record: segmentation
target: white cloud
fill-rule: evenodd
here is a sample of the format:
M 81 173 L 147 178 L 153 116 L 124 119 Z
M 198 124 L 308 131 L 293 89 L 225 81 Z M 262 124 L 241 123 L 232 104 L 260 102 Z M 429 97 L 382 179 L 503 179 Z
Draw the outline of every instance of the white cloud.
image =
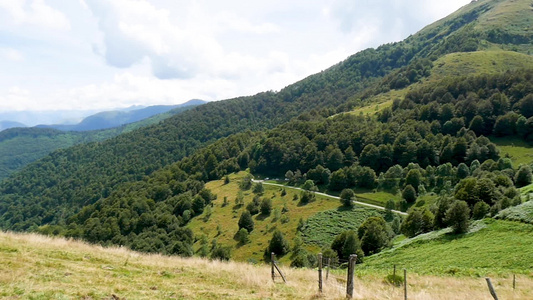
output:
M 34 104 L 35 100 L 33 100 L 29 91 L 24 89 L 17 86 L 11 86 L 7 91 L 0 94 L 0 110 L 19 110 L 30 109 L 35 108 Z
M 52 29 L 59 30 L 70 30 L 70 23 L 66 16 L 61 12 L 47 5 L 44 0 L 32 0 L 28 1 L 24 0 L 0 0 L 0 8 L 4 9 L 9 15 L 14 24 L 19 25 L 25 25 L 27 24 L 35 26 L 41 26 Z
M 8 60 L 15 62 L 19 62 L 24 60 L 24 58 L 23 54 L 19 51 L 15 49 L 11 48 L 0 48 L 0 57 L 2 57 Z
M 6 66 L 0 73 L 0 110 L 16 109 L 108 109 L 139 104 L 175 104 L 194 98 L 218 100 L 270 90 L 278 90 L 307 76 L 325 69 L 362 49 L 401 39 L 437 19 L 443 17 L 469 0 L 432 1 L 422 0 L 334 0 L 328 1 L 312 0 L 226 1 L 194 0 L 81 0 L 75 1 L 53 0 L 0 0 L 0 28 L 5 34 L 0 52 L 0 58 Z

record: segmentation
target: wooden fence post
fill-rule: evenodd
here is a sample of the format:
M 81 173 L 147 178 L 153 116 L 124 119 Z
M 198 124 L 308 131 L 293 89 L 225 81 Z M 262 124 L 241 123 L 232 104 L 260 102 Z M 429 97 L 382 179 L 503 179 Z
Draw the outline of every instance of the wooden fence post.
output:
M 327 262 L 326 277 L 326 282 L 328 279 L 329 275 L 329 271 L 331 262 L 331 258 L 328 258 Z
M 322 293 L 323 289 L 322 284 L 322 253 L 319 253 L 318 256 L 317 261 L 318 259 L 318 267 L 319 285 L 319 293 Z
M 271 254 L 271 272 L 272 280 L 275 281 L 275 272 L 274 267 L 275 255 L 273 251 Z
M 406 300 L 408 299 L 407 292 L 407 273 L 405 268 L 404 271 L 404 299 Z
M 347 298 L 352 298 L 353 296 L 354 282 L 354 274 L 355 264 L 357 256 L 356 254 L 351 254 L 349 258 L 348 270 L 347 279 Z
M 489 289 L 490 293 L 494 299 L 494 300 L 498 300 L 498 298 L 496 293 L 492 285 L 490 278 L 487 277 L 485 278 Z
M 517 275 L 513 274 L 513 290 L 515 290 L 516 286 L 516 276 Z

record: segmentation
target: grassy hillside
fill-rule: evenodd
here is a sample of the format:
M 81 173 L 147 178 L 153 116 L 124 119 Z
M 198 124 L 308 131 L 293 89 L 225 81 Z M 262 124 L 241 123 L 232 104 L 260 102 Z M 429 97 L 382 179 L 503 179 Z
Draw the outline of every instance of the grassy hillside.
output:
M 491 140 L 497 145 L 501 152 L 502 156 L 509 156 L 513 162 L 514 166 L 518 166 L 521 164 L 533 164 L 533 146 L 527 143 L 520 139 L 516 138 L 509 137 L 501 138 L 492 137 Z
M 13 299 L 317 299 L 343 299 L 345 294 L 345 271 L 334 271 L 329 276 L 329 280 L 324 282 L 324 294 L 318 297 L 317 272 L 313 270 L 282 268 L 288 280 L 287 284 L 280 283 L 280 278 L 274 284 L 270 277 L 270 267 L 265 265 L 253 265 L 244 263 L 211 261 L 195 258 L 188 259 L 155 255 L 145 255 L 119 248 L 104 248 L 75 241 L 29 234 L 16 234 L 0 232 L 0 298 Z M 489 299 L 489 295 L 483 278 L 448 276 L 444 277 L 415 275 L 409 270 L 409 297 L 415 299 L 457 300 L 462 299 Z M 399 299 L 403 297 L 403 290 L 384 283 L 384 274 L 364 272 L 357 265 L 354 287 L 354 299 Z M 517 280 L 517 290 L 512 290 L 512 278 L 493 276 L 492 281 L 501 299 L 528 299 L 533 293 L 533 281 L 530 276 L 518 275 Z
M 514 70 L 522 68 L 529 69 L 533 68 L 533 56 L 509 51 L 475 51 L 477 52 L 458 53 L 454 53 L 446 55 L 440 58 L 433 63 L 434 66 L 431 72 L 431 76 L 429 80 L 440 80 L 447 76 L 460 76 L 486 74 L 491 74 L 504 72 L 510 70 Z
M 275 229 L 280 229 L 291 244 L 297 234 L 297 226 L 300 219 L 309 220 L 308 228 L 305 229 L 304 239 L 308 244 L 308 250 L 319 251 L 322 245 L 330 244 L 335 236 L 345 230 L 334 220 L 321 218 L 320 214 L 326 211 L 339 211 L 341 203 L 337 200 L 317 195 L 316 201 L 303 205 L 293 198 L 300 195 L 300 191 L 287 188 L 285 196 L 281 196 L 281 188 L 265 185 L 263 197 L 272 199 L 272 213 L 267 216 L 260 214 L 253 216 L 255 227 L 250 236 L 251 243 L 240 246 L 234 237 L 238 230 L 238 221 L 247 204 L 251 202 L 254 195 L 251 190 L 244 191 L 244 206 L 235 206 L 235 199 L 239 190 L 239 184 L 246 172 L 229 175 L 230 184 L 224 184 L 224 180 L 217 180 L 206 183 L 206 187 L 218 196 L 213 202 L 213 206 L 205 210 L 203 214 L 193 219 L 187 226 L 192 229 L 199 240 L 205 235 L 209 242 L 216 238 L 217 243 L 233 247 L 232 258 L 239 261 L 259 261 L 263 259 L 263 254 Z M 354 220 L 345 220 L 345 224 L 350 224 L 350 228 L 357 228 L 367 216 L 380 214 L 376 210 L 361 207 L 357 207 L 350 211 L 340 209 L 343 213 L 341 217 L 350 217 Z M 324 228 L 317 228 L 317 222 L 325 226 L 334 225 L 335 227 L 320 233 L 316 230 L 324 230 Z M 197 250 L 201 246 L 199 241 L 194 245 Z M 227 197 L 228 205 L 223 206 L 224 198 Z M 306 240 L 305 235 L 312 236 L 312 241 Z M 288 254 L 282 261 L 290 262 Z M 287 211 L 283 212 L 284 206 Z
M 471 233 L 460 235 L 450 234 L 448 229 L 421 235 L 409 240 L 405 240 L 398 243 L 392 249 L 367 258 L 362 268 L 366 270 L 382 270 L 389 269 L 395 264 L 401 268 L 405 268 L 420 274 L 447 274 L 451 275 L 458 274 L 483 277 L 488 275 L 517 273 L 532 276 L 531 272 L 533 257 L 531 246 L 533 242 L 533 225 L 499 220 L 486 219 L 474 224 L 471 228 Z

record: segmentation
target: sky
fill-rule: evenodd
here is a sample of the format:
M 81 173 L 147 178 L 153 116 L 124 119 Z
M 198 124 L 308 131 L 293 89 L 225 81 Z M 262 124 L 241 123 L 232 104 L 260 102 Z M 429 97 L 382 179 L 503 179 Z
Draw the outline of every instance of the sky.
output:
M 105 110 L 140 105 L 179 104 L 191 99 L 220 100 L 271 90 L 276 91 L 305 77 L 325 69 L 366 48 L 401 40 L 467 4 L 470 0 L 258 0 L 252 1 L 230 0 L 222 1 L 206 0 L 0 0 L 0 113 L 14 111 Z

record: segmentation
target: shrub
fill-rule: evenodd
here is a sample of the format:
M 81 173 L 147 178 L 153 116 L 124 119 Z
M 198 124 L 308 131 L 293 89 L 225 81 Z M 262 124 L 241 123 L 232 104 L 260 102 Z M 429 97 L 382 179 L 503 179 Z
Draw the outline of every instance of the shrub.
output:
M 352 189 L 343 189 L 340 195 L 340 201 L 344 207 L 352 207 L 353 205 L 353 201 L 357 200 L 354 192 Z

